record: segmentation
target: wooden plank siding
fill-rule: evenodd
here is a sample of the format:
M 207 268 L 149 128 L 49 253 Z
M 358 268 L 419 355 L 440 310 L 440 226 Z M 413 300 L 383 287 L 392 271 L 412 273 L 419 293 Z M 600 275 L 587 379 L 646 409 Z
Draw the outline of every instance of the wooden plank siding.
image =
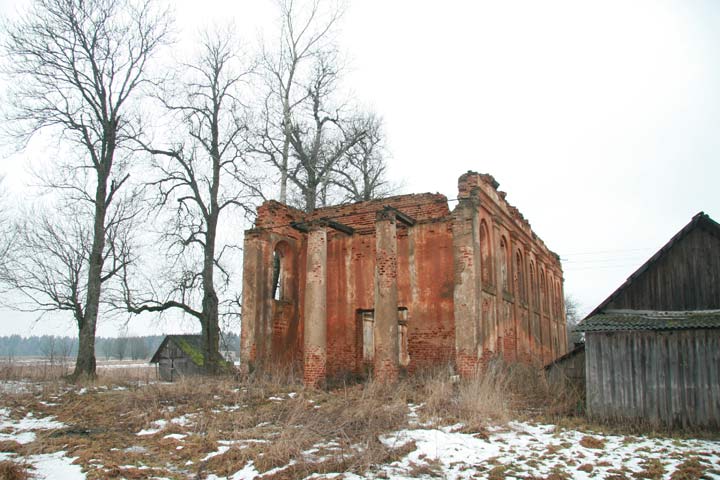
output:
M 635 278 L 603 307 L 603 310 L 631 309 L 638 310 L 656 310 L 675 311 L 720 309 L 720 240 L 716 234 L 703 228 L 694 228 L 675 243 L 648 268 Z
M 586 346 L 587 410 L 590 417 L 603 420 L 633 420 L 675 428 L 687 428 L 691 427 L 720 428 L 720 329 L 691 329 L 693 330 L 588 332 L 586 336 Z

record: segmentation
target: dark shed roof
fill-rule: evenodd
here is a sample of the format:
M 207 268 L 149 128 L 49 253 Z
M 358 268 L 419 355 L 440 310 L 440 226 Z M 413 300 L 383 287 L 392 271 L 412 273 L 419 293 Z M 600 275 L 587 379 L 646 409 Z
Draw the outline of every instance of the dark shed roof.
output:
M 560 364 L 575 356 L 584 352 L 585 350 L 585 343 L 578 344 L 571 350 L 562 356 L 554 360 L 545 366 L 544 369 L 547 370 L 551 368 L 555 365 Z
M 204 358 L 202 352 L 202 339 L 201 335 L 167 335 L 160 345 L 150 361 L 150 363 L 158 363 L 160 360 L 160 354 L 169 342 L 173 343 L 197 365 L 202 366 L 204 362 Z
M 720 328 L 720 310 L 680 311 L 651 311 L 629 310 L 609 310 L 589 317 L 576 327 L 576 330 L 587 332 L 614 331 L 649 330 L 667 330 L 690 329 Z
M 625 290 L 630 287 L 636 279 L 649 269 L 671 250 L 676 244 L 694 230 L 700 228 L 720 238 L 720 225 L 710 218 L 708 215 L 701 211 L 692 218 L 690 222 L 675 235 L 659 250 L 647 261 L 629 276 L 627 280 L 606 299 L 591 312 L 589 313 L 580 325 L 582 326 L 589 318 L 601 313 L 605 310 L 607 306 Z

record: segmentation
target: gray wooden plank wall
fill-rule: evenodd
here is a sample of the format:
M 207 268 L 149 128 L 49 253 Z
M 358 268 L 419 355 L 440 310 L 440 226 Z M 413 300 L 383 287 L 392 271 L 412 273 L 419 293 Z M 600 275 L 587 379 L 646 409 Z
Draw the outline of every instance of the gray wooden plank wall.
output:
M 689 310 L 720 309 L 720 241 L 717 236 L 702 229 L 696 229 L 677 243 L 648 269 L 637 278 L 607 305 L 606 309 L 673 310 Z
M 586 337 L 586 378 L 588 415 L 598 419 L 631 419 L 647 421 L 652 424 L 683 428 L 701 427 L 720 428 L 720 329 L 697 329 L 691 330 L 618 332 L 587 332 Z

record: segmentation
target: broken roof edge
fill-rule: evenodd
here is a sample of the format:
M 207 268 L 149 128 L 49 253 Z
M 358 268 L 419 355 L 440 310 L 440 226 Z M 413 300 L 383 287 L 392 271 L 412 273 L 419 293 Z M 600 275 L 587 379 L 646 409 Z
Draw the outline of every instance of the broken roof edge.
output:
M 479 198 L 482 205 L 482 200 L 476 190 L 484 191 L 485 195 L 495 204 L 499 207 L 499 211 L 493 213 L 498 213 L 504 215 L 506 220 L 518 226 L 520 231 L 527 237 L 526 240 L 531 243 L 535 243 L 543 250 L 541 251 L 558 262 L 560 269 L 560 278 L 564 282 L 564 275 L 560 261 L 560 256 L 548 247 L 541 237 L 534 231 L 530 223 L 516 206 L 512 205 L 507 199 L 507 193 L 498 189 L 499 183 L 492 174 L 486 173 L 480 173 L 472 170 L 468 170 L 458 178 L 458 201 L 474 198 Z
M 315 221 L 335 221 L 353 228 L 358 228 L 350 222 L 343 222 L 344 218 L 374 214 L 379 211 L 389 208 L 400 212 L 404 217 L 411 218 L 419 223 L 423 223 L 430 220 L 448 217 L 450 213 L 448 198 L 444 194 L 425 192 L 399 195 L 349 203 L 345 203 L 318 208 L 312 212 L 308 213 L 275 200 L 267 200 L 258 207 L 258 215 L 252 228 L 245 230 L 249 232 L 255 230 L 270 229 L 281 227 L 290 226 L 291 222 L 300 223 L 307 223 Z M 408 206 L 412 209 L 424 205 L 441 205 L 439 214 L 435 213 L 419 218 L 406 212 Z M 286 221 L 277 222 L 277 214 L 279 210 L 286 215 Z M 274 211 L 275 215 L 263 219 L 262 211 Z M 420 200 L 417 203 L 404 206 L 398 204 L 407 203 L 414 199 Z
M 635 271 L 614 291 L 582 320 L 581 324 L 587 319 L 602 312 L 608 304 L 614 300 L 624 289 L 628 287 L 654 264 L 658 261 L 676 244 L 696 228 L 701 227 L 707 227 L 709 231 L 720 238 L 720 225 L 702 211 L 693 216 L 689 222 L 674 235 L 666 243 Z

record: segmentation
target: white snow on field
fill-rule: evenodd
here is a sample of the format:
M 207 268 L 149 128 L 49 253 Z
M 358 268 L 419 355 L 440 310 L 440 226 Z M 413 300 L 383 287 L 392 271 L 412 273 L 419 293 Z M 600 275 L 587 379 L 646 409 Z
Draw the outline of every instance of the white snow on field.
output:
M 193 414 L 187 414 L 179 417 L 174 418 L 169 421 L 172 423 L 181 426 L 186 426 L 190 424 L 191 422 L 191 418 L 195 415 Z
M 409 404 L 409 428 L 380 437 L 380 441 L 390 449 L 412 444 L 412 451 L 396 462 L 380 466 L 359 475 L 344 473 L 315 474 L 307 478 L 357 480 L 368 478 L 406 479 L 435 477 L 461 479 L 498 477 L 509 478 L 545 478 L 558 470 L 572 479 L 601 479 L 618 473 L 616 469 L 625 469 L 623 473 L 628 479 L 642 471 L 647 460 L 661 461 L 665 473 L 663 478 L 669 479 L 681 463 L 692 457 L 699 458 L 707 468 L 704 478 L 720 480 L 720 441 L 608 435 L 561 429 L 553 425 L 512 422 L 502 426 L 491 427 L 481 434 L 461 433 L 463 424 L 442 427 L 418 422 L 421 405 Z M 76 480 L 85 478 L 80 466 L 72 464 L 74 458 L 68 458 L 66 451 L 21 457 L 13 453 L 0 453 L 0 460 L 22 461 L 31 465 L 36 479 Z M 0 407 L 0 440 L 13 440 L 22 444 L 33 443 L 38 431 L 60 429 L 66 426 L 54 417 L 28 413 L 21 418 L 12 418 L 12 409 Z M 193 424 L 202 422 L 203 417 L 196 413 L 182 415 L 173 407 L 167 407 L 162 416 L 167 418 L 156 420 L 136 434 L 140 436 L 155 435 L 166 429 L 180 433 L 165 432 L 163 438 L 178 441 L 169 448 L 182 449 Z M 306 462 L 320 462 L 342 452 L 341 444 L 329 438 L 302 452 Z M 261 473 L 252 462 L 237 466 L 238 471 L 226 478 L 233 480 L 250 480 L 289 468 L 298 460 L 293 460 L 286 465 Z M 239 440 L 231 438 L 217 442 L 218 448 L 200 460 L 204 462 L 233 448 L 246 448 L 253 443 L 268 443 L 269 439 Z M 122 450 L 129 453 L 145 454 L 150 451 L 145 446 L 135 445 Z M 269 402 L 283 401 L 298 395 L 293 392 L 282 397 L 268 397 Z M 247 405 L 234 405 L 222 408 L 230 411 Z M 271 422 L 263 421 L 257 427 L 269 426 Z M 216 475 L 209 475 L 208 480 L 221 480 Z M 185 467 L 194 464 L 189 459 Z M 355 444 L 351 449 L 364 447 Z
M 17 458 L 15 454 L 0 452 L 0 461 L 16 461 L 20 463 L 27 464 L 31 467 L 28 471 L 32 476 L 32 480 L 84 480 L 86 477 L 80 465 L 73 465 L 74 458 L 66 457 L 66 451 L 53 452 L 55 453 L 33 455 Z
M 506 478 L 546 477 L 559 468 L 575 479 L 603 478 L 612 474 L 612 470 L 625 467 L 631 471 L 628 475 L 641 471 L 643 462 L 649 459 L 661 460 L 665 469 L 664 478 L 669 479 L 679 464 L 690 457 L 698 457 L 712 469 L 703 478 L 720 479 L 720 441 L 657 439 L 590 434 L 572 430 L 560 430 L 552 425 L 536 425 L 513 421 L 504 427 L 495 427 L 486 437 L 456 432 L 460 425 L 450 427 L 403 430 L 380 438 L 382 443 L 393 449 L 415 441 L 416 449 L 399 461 L 381 467 L 377 473 L 367 473 L 362 476 L 346 473 L 342 474 L 342 479 L 385 478 L 400 480 L 418 478 L 417 468 L 433 472 L 434 476 L 451 479 L 488 478 L 491 469 L 500 469 Z M 250 461 L 228 479 L 243 480 L 259 478 L 261 474 Z M 600 441 L 602 448 L 590 448 L 580 445 L 584 436 Z M 313 479 L 330 479 L 340 476 L 340 473 L 312 474 Z M 592 471 L 578 470 L 582 465 L 592 465 Z M 224 453 L 227 449 L 224 444 L 213 456 Z M 311 449 L 304 453 L 311 458 L 317 450 Z M 282 471 L 288 465 L 272 471 Z M 317 448 L 330 446 L 320 443 Z M 210 475 L 209 480 L 220 478 Z
M 477 466 L 485 465 L 485 470 L 498 466 L 507 468 L 507 477 L 547 476 L 554 468 L 561 467 L 576 479 L 602 478 L 610 474 L 609 470 L 624 466 L 635 472 L 642 471 L 642 461 L 653 458 L 659 459 L 664 463 L 668 479 L 678 465 L 689 455 L 702 455 L 703 460 L 720 469 L 720 441 L 649 439 L 642 437 L 598 436 L 575 431 L 557 431 L 555 426 L 511 422 L 506 430 L 497 430 L 485 438 L 478 438 L 472 435 L 452 432 L 453 428 L 405 430 L 384 437 L 380 440 L 389 447 L 398 447 L 414 440 L 418 448 L 400 461 L 383 468 L 390 478 L 399 479 L 411 478 L 406 474 L 415 465 L 434 464 L 446 479 L 465 479 L 477 474 Z M 581 438 L 588 436 L 604 442 L 603 448 L 587 448 L 580 445 Z M 594 467 L 590 473 L 577 469 L 585 463 Z M 708 478 L 720 478 L 718 474 Z
M 98 369 L 108 370 L 127 369 L 154 369 L 155 366 L 146 362 L 136 362 L 132 363 L 116 363 L 102 364 L 97 366 Z
M 144 436 L 153 435 L 160 432 L 166 427 L 168 423 L 166 420 L 161 419 L 155 421 L 151 424 L 155 428 L 143 429 L 135 435 L 139 436 Z
M 169 421 L 162 419 L 156 420 L 151 423 L 152 428 L 144 429 L 135 434 L 138 436 L 147 436 L 156 434 L 160 432 L 167 427 L 169 423 L 171 423 L 180 426 L 187 426 L 191 423 L 191 419 L 195 414 L 187 414 L 179 417 L 174 418 Z
M 51 430 L 63 428 L 66 425 L 55 420 L 55 417 L 50 416 L 39 418 L 35 418 L 32 412 L 27 413 L 25 417 L 19 420 L 10 418 L 10 411 L 6 408 L 0 408 L 0 432 L 10 432 L 8 433 L 0 433 L 0 440 L 13 440 L 21 444 L 31 443 L 35 440 L 36 436 L 34 432 L 38 430 Z
M 34 467 L 32 473 L 35 480 L 84 480 L 86 477 L 79 465 L 72 464 L 74 458 L 66 457 L 64 451 L 49 454 L 33 455 L 22 459 Z
M 212 474 L 207 477 L 206 480 L 250 480 L 259 477 L 260 473 L 256 470 L 252 461 L 250 461 L 240 470 L 229 477 L 217 477 L 216 475 Z

